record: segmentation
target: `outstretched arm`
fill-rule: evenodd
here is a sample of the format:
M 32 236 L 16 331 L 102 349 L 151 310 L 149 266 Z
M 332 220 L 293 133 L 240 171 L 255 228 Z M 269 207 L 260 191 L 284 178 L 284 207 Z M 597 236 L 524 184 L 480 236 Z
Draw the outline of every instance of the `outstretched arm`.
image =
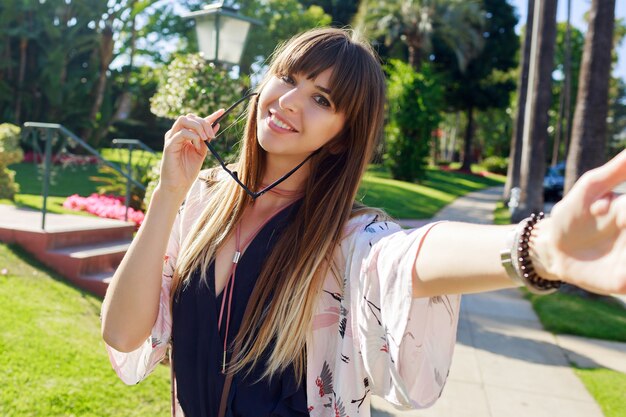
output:
M 611 190 L 626 180 L 626 149 L 604 165 L 585 173 L 561 202 L 554 207 L 550 218 L 539 222 L 533 231 L 530 246 L 530 257 L 533 265 L 540 276 L 546 279 L 564 281 L 598 293 L 626 293 L 626 195 L 618 196 Z M 440 224 L 432 228 L 424 240 L 416 260 L 413 276 L 413 296 L 424 297 L 444 294 L 477 292 L 516 286 L 500 263 L 500 250 L 507 248 L 507 238 L 513 226 L 486 226 L 450 222 Z

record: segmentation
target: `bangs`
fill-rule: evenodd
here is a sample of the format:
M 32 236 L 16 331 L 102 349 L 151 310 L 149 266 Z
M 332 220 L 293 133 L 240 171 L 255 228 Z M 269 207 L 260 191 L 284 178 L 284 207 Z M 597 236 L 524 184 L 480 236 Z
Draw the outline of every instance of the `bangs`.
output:
M 313 31 L 296 39 L 279 50 L 272 63 L 270 70 L 273 75 L 305 74 L 308 79 L 313 79 L 326 69 L 333 68 L 328 87 L 331 91 L 330 97 L 338 111 L 344 114 L 350 120 L 358 111 L 363 102 L 362 97 L 367 91 L 367 83 L 365 79 L 370 71 L 376 71 L 378 65 L 372 57 L 371 53 L 362 46 L 352 41 L 343 31 L 318 33 Z

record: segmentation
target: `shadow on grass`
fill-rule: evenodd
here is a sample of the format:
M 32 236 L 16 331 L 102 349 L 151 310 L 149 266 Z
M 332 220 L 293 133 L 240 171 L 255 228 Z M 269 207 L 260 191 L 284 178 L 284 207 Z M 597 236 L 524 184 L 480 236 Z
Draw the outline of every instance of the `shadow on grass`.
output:
M 95 314 L 99 316 L 100 312 L 102 299 L 95 295 L 79 287 L 75 284 L 59 274 L 38 260 L 31 254 L 17 244 L 9 244 L 0 242 L 0 245 L 5 245 L 8 251 L 10 252 L 21 261 L 28 266 L 41 272 L 58 283 L 73 289 L 86 301 Z M 18 273 L 22 275 L 26 275 L 30 276 L 31 274 L 26 271 L 17 269 Z

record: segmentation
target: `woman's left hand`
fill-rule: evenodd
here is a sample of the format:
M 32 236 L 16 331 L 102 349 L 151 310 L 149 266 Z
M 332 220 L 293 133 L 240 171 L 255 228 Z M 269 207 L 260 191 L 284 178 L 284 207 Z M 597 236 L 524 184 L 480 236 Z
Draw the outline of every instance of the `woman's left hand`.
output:
M 562 280 L 593 292 L 609 294 L 614 293 L 626 294 L 626 194 L 622 195 L 615 194 L 612 190 L 618 185 L 626 180 L 626 149 L 607 163 L 584 174 L 561 201 L 554 206 L 549 220 L 538 223 L 533 243 L 547 278 Z

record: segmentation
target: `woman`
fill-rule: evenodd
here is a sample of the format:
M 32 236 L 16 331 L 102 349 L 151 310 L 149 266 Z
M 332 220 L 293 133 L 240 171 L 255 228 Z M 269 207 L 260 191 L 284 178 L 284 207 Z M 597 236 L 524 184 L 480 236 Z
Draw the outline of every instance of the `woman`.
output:
M 524 285 L 538 292 L 549 292 L 563 280 L 598 292 L 626 292 L 626 270 L 620 259 L 626 244 L 626 199 L 612 195 L 611 189 L 626 179 L 626 153 L 584 176 L 563 201 L 555 206 L 552 219 L 523 221 L 519 226 L 485 226 L 444 222 L 405 232 L 378 211 L 355 204 L 356 191 L 383 125 L 384 77 L 378 62 L 368 45 L 337 29 L 316 29 L 292 39 L 276 53 L 268 73 L 252 98 L 236 178 L 251 190 L 261 190 L 302 164 L 276 187 L 255 199 L 221 170 L 199 171 L 207 152 L 204 143 L 214 138 L 223 109 L 205 118 L 190 114 L 179 118 L 165 136 L 161 177 L 143 224 L 110 284 L 102 309 L 102 330 L 114 368 L 127 384 L 139 383 L 163 358 L 171 341 L 173 370 L 173 413 L 190 416 L 342 416 L 369 415 L 369 394 L 377 394 L 402 407 L 424 407 L 433 403 L 441 393 L 450 364 L 458 318 L 460 294 Z

